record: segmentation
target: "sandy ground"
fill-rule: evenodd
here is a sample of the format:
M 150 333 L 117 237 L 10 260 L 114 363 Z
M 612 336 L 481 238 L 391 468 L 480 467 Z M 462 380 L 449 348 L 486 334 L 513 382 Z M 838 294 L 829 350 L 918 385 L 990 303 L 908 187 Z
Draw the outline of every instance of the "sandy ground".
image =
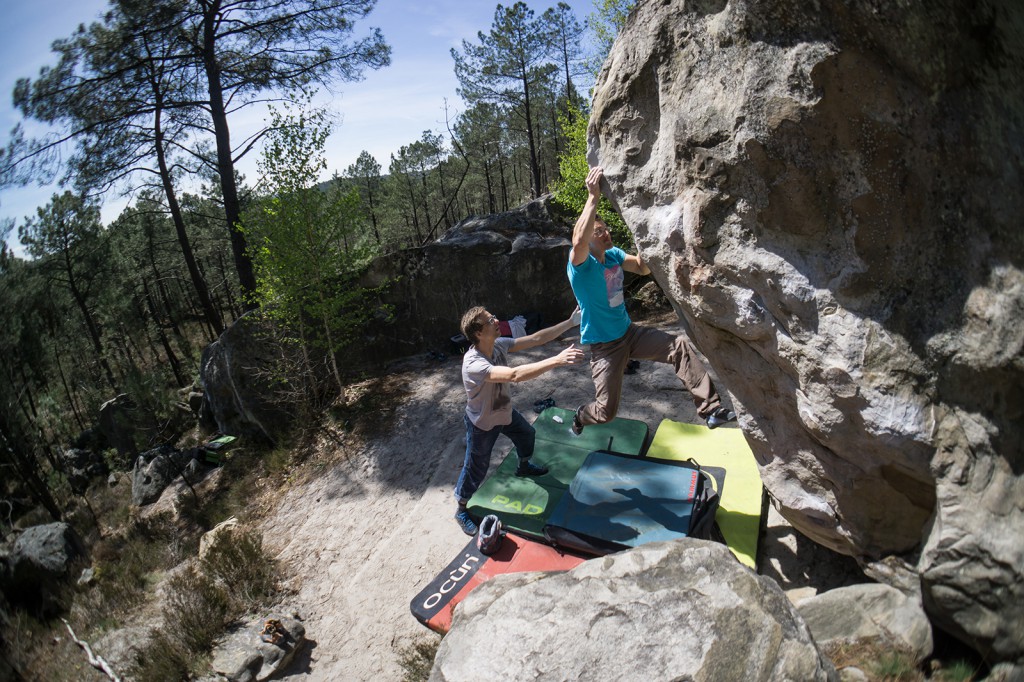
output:
M 395 378 L 409 381 L 409 394 L 369 446 L 341 454 L 317 477 L 296 485 L 280 499 L 276 513 L 266 520 L 263 529 L 266 542 L 288 566 L 294 596 L 288 603 L 303 618 L 309 643 L 288 672 L 287 678 L 339 681 L 401 680 L 403 673 L 398 659 L 412 643 L 436 637 L 410 614 L 409 602 L 469 541 L 455 524 L 452 492 L 464 455 L 463 413 L 465 402 L 460 376 L 461 356 L 440 361 L 424 356 L 395 367 Z M 794 601 L 828 589 L 865 580 L 853 561 L 820 548 L 796 533 L 774 510 L 770 511 L 761 572 L 777 580 Z M 620 416 L 645 421 L 653 432 L 664 417 L 699 424 L 691 399 L 667 365 L 643 362 L 636 374 L 626 375 Z M 513 389 L 513 402 L 530 422 L 537 418 L 531 406 L 538 400 L 552 397 L 560 407 L 571 408 L 594 397 L 588 364 L 555 370 Z M 553 355 L 575 337 L 567 336 L 542 348 L 512 355 L 512 364 L 521 364 Z M 512 444 L 501 437 L 492 458 L 492 469 L 502 460 Z M 657 324 L 671 329 L 671 320 L 664 318 Z M 345 449 L 343 438 L 336 447 Z

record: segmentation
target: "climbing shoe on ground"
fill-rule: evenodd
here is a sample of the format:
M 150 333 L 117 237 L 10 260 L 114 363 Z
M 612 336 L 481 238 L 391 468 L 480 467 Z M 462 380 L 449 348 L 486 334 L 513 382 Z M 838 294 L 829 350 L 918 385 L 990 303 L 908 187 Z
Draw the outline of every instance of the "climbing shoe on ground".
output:
M 470 516 L 467 510 L 463 508 L 457 511 L 454 516 L 455 519 L 464 533 L 470 536 L 477 534 L 478 526 Z
M 496 515 L 491 514 L 484 517 L 479 526 L 479 531 L 477 535 L 477 546 L 481 553 L 488 556 L 494 554 L 500 549 L 503 538 L 506 533 L 500 520 Z
M 574 436 L 577 437 L 581 435 L 584 427 L 580 420 L 580 411 L 583 407 L 581 405 L 576 411 L 574 415 L 570 429 L 570 433 Z
M 535 413 L 540 414 L 546 409 L 550 407 L 554 407 L 556 404 L 554 399 L 550 398 L 545 399 L 536 401 L 533 407 Z
M 724 407 L 719 407 L 706 418 L 707 427 L 710 429 L 714 429 L 726 423 L 736 420 L 736 413 Z
M 539 476 L 548 473 L 548 467 L 536 465 L 529 461 L 520 460 L 516 472 L 516 476 L 522 477 L 531 476 Z

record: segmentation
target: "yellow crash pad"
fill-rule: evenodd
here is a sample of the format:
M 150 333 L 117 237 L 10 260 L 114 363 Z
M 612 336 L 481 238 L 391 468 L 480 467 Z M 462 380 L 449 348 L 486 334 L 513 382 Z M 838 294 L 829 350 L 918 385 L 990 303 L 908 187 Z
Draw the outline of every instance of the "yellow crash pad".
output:
M 720 506 L 716 515 L 716 521 L 730 549 L 741 562 L 756 570 L 759 543 L 762 532 L 763 515 L 765 511 L 763 484 L 753 455 L 740 428 L 722 427 L 712 430 L 703 425 L 682 423 L 663 419 L 646 454 L 650 458 L 676 460 L 692 459 L 702 466 L 713 466 L 725 469 L 724 491 L 720 491 Z

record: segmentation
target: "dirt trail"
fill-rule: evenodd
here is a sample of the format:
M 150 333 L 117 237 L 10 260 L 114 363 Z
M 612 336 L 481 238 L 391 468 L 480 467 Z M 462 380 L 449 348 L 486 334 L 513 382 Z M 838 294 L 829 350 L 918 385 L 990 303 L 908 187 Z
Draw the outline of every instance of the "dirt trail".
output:
M 463 411 L 465 406 L 458 357 L 439 362 L 426 358 L 404 364 L 399 376 L 408 380 L 410 393 L 394 413 L 382 436 L 359 452 L 342 453 L 341 461 L 313 480 L 295 486 L 281 498 L 276 512 L 263 525 L 265 541 L 287 565 L 296 594 L 289 602 L 303 618 L 310 644 L 293 666 L 288 677 L 336 681 L 401 680 L 399 660 L 401 651 L 417 640 L 433 636 L 409 614 L 409 600 L 442 569 L 469 540 L 453 521 L 454 503 L 452 492 L 464 455 Z M 803 540 L 775 513 L 770 514 L 764 573 L 772 576 L 796 596 L 858 580 L 853 562 Z M 625 376 L 620 416 L 645 421 L 653 431 L 663 418 L 698 423 L 694 405 L 668 366 L 643 361 L 636 374 Z M 534 401 L 550 397 L 561 407 L 572 408 L 594 396 L 588 365 L 560 368 L 513 388 L 513 403 L 532 422 Z M 515 365 L 554 355 L 572 336 L 538 349 L 511 356 Z M 510 441 L 500 438 L 491 462 L 494 468 L 510 449 Z

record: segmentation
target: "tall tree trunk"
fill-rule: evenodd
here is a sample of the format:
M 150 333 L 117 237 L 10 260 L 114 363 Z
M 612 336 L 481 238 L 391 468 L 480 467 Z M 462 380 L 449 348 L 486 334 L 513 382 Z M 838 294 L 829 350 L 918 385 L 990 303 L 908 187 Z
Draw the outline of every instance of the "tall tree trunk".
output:
M 236 183 L 229 130 L 221 80 L 221 71 L 216 52 L 216 34 L 221 6 L 221 0 L 202 0 L 204 10 L 202 56 L 208 84 L 209 102 L 215 137 L 217 153 L 217 164 L 223 198 L 226 222 L 230 237 L 232 251 L 243 297 L 242 305 L 246 311 L 258 307 L 255 299 L 256 281 L 252 262 L 247 252 L 247 245 L 245 237 L 241 230 L 241 210 Z
M 539 163 L 534 136 L 531 107 L 529 83 L 525 72 L 523 75 L 524 99 L 524 111 L 528 141 L 533 198 L 539 198 L 541 191 Z
M 412 183 L 407 174 L 406 175 L 406 180 L 409 196 L 409 201 L 412 212 L 412 222 L 416 237 L 416 245 L 422 245 L 423 241 L 422 233 L 421 233 L 417 208 L 417 201 Z
M 156 302 L 145 278 L 141 278 L 144 290 L 146 301 L 146 306 L 153 318 L 162 339 L 167 337 L 163 324 L 159 317 L 159 312 L 157 308 Z M 191 344 L 179 334 L 175 335 L 179 348 L 190 361 L 194 360 Z M 169 338 L 166 345 L 170 345 Z
M 496 204 L 493 187 L 493 182 L 491 174 L 491 164 L 489 160 L 485 158 L 484 165 L 484 169 L 487 193 L 487 197 L 489 210 L 488 212 L 492 214 L 496 212 Z
M 174 352 L 159 320 L 158 314 L 149 291 L 148 285 L 143 277 L 142 282 L 145 294 L 146 304 L 152 318 L 157 331 L 160 342 L 163 347 L 179 387 L 184 387 L 188 382 L 183 376 L 181 369 L 180 362 Z
M 24 363 L 19 363 L 19 369 L 22 382 L 25 388 L 24 392 L 29 404 L 30 409 L 33 417 L 36 422 L 39 420 L 38 415 L 32 395 L 31 386 L 28 376 L 27 377 Z
M 0 414 L 0 447 L 4 450 L 18 475 L 32 493 L 34 500 L 45 508 L 55 522 L 61 520 L 61 512 L 50 490 L 39 474 L 37 461 L 33 455 L 24 449 L 27 439 L 21 437 L 13 430 L 3 414 Z
M 82 314 L 97 357 L 112 390 L 116 392 L 117 388 L 113 373 L 105 355 L 98 326 L 89 310 L 84 296 L 80 290 L 70 260 L 70 255 L 66 249 L 64 255 L 65 274 L 67 275 L 69 287 L 73 298 Z
M 84 431 L 86 428 L 82 417 L 79 411 L 73 395 L 70 390 L 61 363 L 60 356 L 54 343 L 53 350 L 55 360 L 67 399 L 77 422 L 80 430 Z
M 223 288 L 226 296 L 230 312 L 232 317 L 232 321 L 237 319 L 241 313 L 231 293 L 232 288 L 228 281 L 226 274 L 227 270 L 224 262 L 222 250 L 218 249 L 217 254 L 219 264 L 222 277 Z
M 372 187 L 369 176 L 365 176 L 369 208 L 372 226 L 375 238 L 378 246 L 381 244 L 381 239 L 375 210 Z
M 216 339 L 224 330 L 222 319 L 212 304 L 208 287 L 197 265 L 193 250 L 186 229 L 181 209 L 176 196 L 165 153 L 161 119 L 161 99 L 158 94 L 154 114 L 155 145 L 161 181 L 184 260 L 201 307 L 209 325 L 213 328 Z
M 504 160 L 499 151 L 498 161 L 500 180 L 500 184 L 502 196 L 502 211 L 507 211 L 509 207 L 508 192 L 505 170 Z
M 434 223 L 430 212 L 429 189 L 427 183 L 427 170 L 424 165 L 420 165 L 419 173 L 421 180 L 421 184 L 423 193 L 422 198 L 422 202 L 425 219 L 425 224 L 428 230 Z

